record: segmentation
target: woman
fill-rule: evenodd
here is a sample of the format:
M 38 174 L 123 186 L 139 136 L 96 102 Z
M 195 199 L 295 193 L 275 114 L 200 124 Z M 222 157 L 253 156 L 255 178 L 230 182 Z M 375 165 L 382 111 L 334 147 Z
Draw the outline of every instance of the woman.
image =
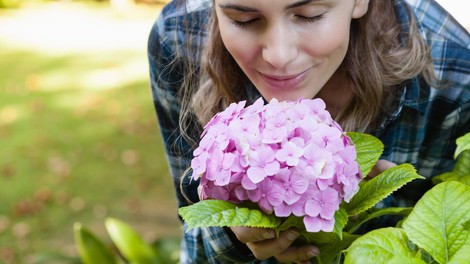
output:
M 433 0 L 205 0 L 183 1 L 179 0 L 167 5 L 152 29 L 149 40 L 149 57 L 152 91 L 159 122 L 180 206 L 198 201 L 197 182 L 189 182 L 188 177 L 179 180 L 190 164 L 192 152 L 200 134 L 201 127 L 216 113 L 224 109 L 229 103 L 244 100 L 252 102 L 261 95 L 265 99 L 294 100 L 301 98 L 321 98 L 327 103 L 327 109 L 346 131 L 363 131 L 379 137 L 386 147 L 381 160 L 376 166 L 377 173 L 397 163 L 412 163 L 427 180 L 408 186 L 387 201 L 384 206 L 413 204 L 428 188 L 431 177 L 452 169 L 456 138 L 470 131 L 470 35 Z M 320 254 L 314 245 L 296 247 L 291 244 L 299 234 L 294 230 L 286 231 L 276 238 L 272 229 L 234 228 L 197 228 L 184 233 L 181 259 L 182 263 L 266 263 L 289 262 L 307 263 L 311 257 Z

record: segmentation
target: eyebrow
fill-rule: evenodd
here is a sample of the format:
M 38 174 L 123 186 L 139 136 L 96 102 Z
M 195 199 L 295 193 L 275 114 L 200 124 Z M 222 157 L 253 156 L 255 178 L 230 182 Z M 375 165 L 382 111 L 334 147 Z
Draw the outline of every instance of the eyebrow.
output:
M 219 7 L 223 9 L 230 9 L 242 12 L 259 12 L 257 9 L 245 6 L 233 4 L 219 4 Z M 303 0 L 296 2 L 289 5 L 285 8 L 286 10 L 295 8 L 306 5 L 312 2 L 319 1 L 317 0 Z
M 310 3 L 316 1 L 314 0 L 301 0 L 303 1 L 299 1 L 294 3 L 287 6 L 286 9 L 291 9 L 296 8 L 301 6 L 306 5 Z

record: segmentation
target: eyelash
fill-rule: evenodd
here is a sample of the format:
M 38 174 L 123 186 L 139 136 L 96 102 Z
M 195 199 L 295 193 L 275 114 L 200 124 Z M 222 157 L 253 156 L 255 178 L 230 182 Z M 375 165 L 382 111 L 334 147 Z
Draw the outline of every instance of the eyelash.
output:
M 243 28 L 245 28 L 255 23 L 260 19 L 256 18 L 248 21 L 242 21 L 232 20 L 233 24 L 238 27 Z
M 296 15 L 295 17 L 301 21 L 304 22 L 312 23 L 322 20 L 324 18 L 324 14 L 321 14 L 321 15 L 310 17 L 300 16 Z
M 307 17 L 296 15 L 295 14 L 295 18 L 302 22 L 313 23 L 321 20 L 324 18 L 324 14 L 322 14 L 320 15 L 311 17 Z M 240 21 L 234 20 L 232 21 L 235 26 L 242 28 L 248 27 L 254 24 L 259 21 L 259 18 L 256 18 L 251 20 L 245 21 Z

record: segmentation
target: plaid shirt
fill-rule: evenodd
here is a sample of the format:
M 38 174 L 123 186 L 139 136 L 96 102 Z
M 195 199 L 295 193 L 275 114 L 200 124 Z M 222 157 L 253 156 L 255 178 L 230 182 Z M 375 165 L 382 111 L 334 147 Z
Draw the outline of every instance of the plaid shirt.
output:
M 428 178 L 452 169 L 455 163 L 453 159 L 456 138 L 470 131 L 470 34 L 433 0 L 395 0 L 398 19 L 405 31 L 408 27 L 410 14 L 417 18 L 419 29 L 430 49 L 433 57 L 436 76 L 440 82 L 446 84 L 447 89 L 435 89 L 418 77 L 407 81 L 403 88 L 398 106 L 394 112 L 385 116 L 381 126 L 377 129 L 367 131 L 381 139 L 385 146 L 382 158 L 397 163 L 411 163 L 417 168 L 419 173 Z M 184 76 L 185 58 L 192 56 L 197 60 L 201 54 L 196 51 L 203 47 L 206 36 L 205 28 L 210 14 L 212 0 L 189 0 L 185 9 L 173 1 L 163 9 L 150 34 L 148 48 L 152 94 L 168 160 L 175 185 L 179 206 L 188 205 L 180 190 L 180 179 L 185 169 L 189 168 L 193 150 L 180 135 L 178 122 L 180 111 L 178 92 Z M 278 263 L 273 259 L 257 261 L 245 246 L 237 245 L 233 235 L 221 228 L 197 228 L 184 233 L 182 245 L 181 263 Z M 409 184 L 387 200 L 385 206 L 396 205 L 405 205 L 418 199 L 429 188 L 429 180 Z M 193 201 L 198 201 L 196 190 L 197 182 L 183 181 L 182 185 L 188 197 Z M 191 40 L 191 52 L 184 46 Z

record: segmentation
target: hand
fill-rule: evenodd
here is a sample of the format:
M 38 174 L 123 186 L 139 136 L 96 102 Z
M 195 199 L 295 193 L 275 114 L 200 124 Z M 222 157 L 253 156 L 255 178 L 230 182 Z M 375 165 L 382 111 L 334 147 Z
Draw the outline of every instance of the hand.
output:
M 367 176 L 367 178 L 371 179 L 375 177 L 384 171 L 388 169 L 397 165 L 397 164 L 394 163 L 387 160 L 378 160 L 370 172 Z
M 297 263 L 312 263 L 308 260 L 313 257 L 319 255 L 319 249 L 312 245 L 308 245 L 297 247 L 291 245 L 295 239 L 299 237 L 300 233 L 295 230 L 288 230 L 280 233 L 279 237 L 275 237 L 275 233 L 272 229 L 241 227 L 231 227 L 231 229 L 239 241 L 246 244 L 256 258 L 260 260 L 264 260 L 274 256 L 279 261 L 288 263 L 292 262 Z

